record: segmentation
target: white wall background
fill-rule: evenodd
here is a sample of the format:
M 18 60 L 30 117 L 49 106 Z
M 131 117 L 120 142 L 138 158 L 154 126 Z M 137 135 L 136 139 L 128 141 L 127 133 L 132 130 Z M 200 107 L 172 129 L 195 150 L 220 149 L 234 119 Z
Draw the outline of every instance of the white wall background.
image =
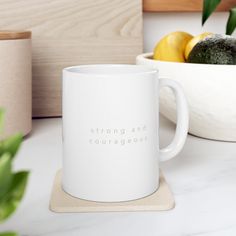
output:
M 158 41 L 162 37 L 166 34 L 176 31 L 185 31 L 191 34 L 196 35 L 206 31 L 216 33 L 225 33 L 225 29 L 228 16 L 228 13 L 214 13 L 208 20 L 202 29 L 201 22 L 201 13 L 144 13 L 144 52 L 152 51 Z M 234 32 L 234 37 L 236 34 Z

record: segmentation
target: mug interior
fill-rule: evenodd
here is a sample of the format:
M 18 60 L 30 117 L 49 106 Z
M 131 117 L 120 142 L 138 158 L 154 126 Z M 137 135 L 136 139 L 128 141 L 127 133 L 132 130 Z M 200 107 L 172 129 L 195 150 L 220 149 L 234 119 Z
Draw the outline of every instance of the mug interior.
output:
M 102 75 L 114 75 L 131 74 L 135 74 L 152 73 L 156 73 L 158 69 L 155 69 L 149 66 L 143 65 L 137 65 L 119 64 L 100 64 L 96 65 L 85 65 L 69 67 L 64 69 L 64 71 L 65 71 L 78 74 L 83 74 Z

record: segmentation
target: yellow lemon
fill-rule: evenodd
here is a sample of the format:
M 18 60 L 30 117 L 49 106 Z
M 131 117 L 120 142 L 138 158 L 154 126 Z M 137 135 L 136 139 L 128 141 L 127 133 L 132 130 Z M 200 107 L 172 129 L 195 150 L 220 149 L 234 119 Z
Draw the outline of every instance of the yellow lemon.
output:
M 206 32 L 204 33 L 203 33 L 192 38 L 187 44 L 185 50 L 185 58 L 187 61 L 190 52 L 191 52 L 193 48 L 198 42 L 202 40 L 208 36 L 213 35 L 212 33 Z
M 193 36 L 185 32 L 178 31 L 169 34 L 162 38 L 157 44 L 154 50 L 154 54 L 153 59 L 158 60 L 166 61 L 181 62 L 185 62 L 185 58 L 184 54 L 185 52 L 185 48 L 187 44 L 193 37 Z

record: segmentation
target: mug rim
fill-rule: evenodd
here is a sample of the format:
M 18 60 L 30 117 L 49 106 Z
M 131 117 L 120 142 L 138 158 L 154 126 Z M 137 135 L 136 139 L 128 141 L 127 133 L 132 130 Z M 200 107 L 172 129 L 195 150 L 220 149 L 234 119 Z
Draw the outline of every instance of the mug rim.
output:
M 158 69 L 150 66 L 148 65 L 126 64 L 88 64 L 84 65 L 79 65 L 67 67 L 63 69 L 63 73 L 70 73 L 74 75 L 79 75 L 92 76 L 90 75 L 97 76 L 113 76 L 132 75 L 138 75 L 147 74 L 158 73 Z M 105 69 L 109 70 L 112 68 L 120 68 L 125 70 L 123 71 L 125 72 L 117 73 L 106 72 Z M 92 72 L 91 70 L 100 69 L 104 68 L 104 71 L 100 72 Z M 132 71 L 133 72 L 128 72 L 124 69 L 131 69 Z M 79 70 L 82 69 L 86 70 L 85 72 Z

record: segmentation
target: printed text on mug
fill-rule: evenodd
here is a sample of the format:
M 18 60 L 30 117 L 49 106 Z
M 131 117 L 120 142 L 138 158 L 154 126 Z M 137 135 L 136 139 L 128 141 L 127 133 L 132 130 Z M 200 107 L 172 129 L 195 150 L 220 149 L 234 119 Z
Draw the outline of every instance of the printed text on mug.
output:
M 147 134 L 147 128 L 146 124 L 141 126 L 129 128 L 92 128 L 90 129 L 90 133 L 89 144 L 94 145 L 119 145 L 124 146 L 130 144 L 136 144 L 144 142 L 147 142 L 148 139 Z

